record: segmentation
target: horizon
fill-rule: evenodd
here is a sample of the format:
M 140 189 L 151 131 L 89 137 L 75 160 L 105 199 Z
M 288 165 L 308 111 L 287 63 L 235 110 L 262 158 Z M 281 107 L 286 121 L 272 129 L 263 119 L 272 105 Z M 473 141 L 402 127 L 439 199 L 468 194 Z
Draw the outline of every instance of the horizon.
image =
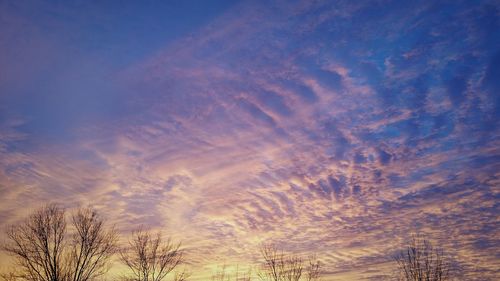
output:
M 70 1 L 0 1 L 0 199 L 0 241 L 6 240 L 4 229 L 23 220 L 30 212 L 49 202 L 69 208 L 92 205 L 125 238 L 141 226 L 182 242 L 193 276 L 189 280 L 204 280 L 221 266 L 255 265 L 260 261 L 259 245 L 275 242 L 287 252 L 306 257 L 315 253 L 323 265 L 324 281 L 349 280 L 380 280 L 392 272 L 391 256 L 403 247 L 412 233 L 422 233 L 447 251 L 453 263 L 459 265 L 466 280 L 495 280 L 500 277 L 500 129 L 500 2 L 494 1 L 237 1 Z M 12 259 L 0 251 L 0 271 L 12 265 Z M 120 273 L 118 263 L 107 276 Z

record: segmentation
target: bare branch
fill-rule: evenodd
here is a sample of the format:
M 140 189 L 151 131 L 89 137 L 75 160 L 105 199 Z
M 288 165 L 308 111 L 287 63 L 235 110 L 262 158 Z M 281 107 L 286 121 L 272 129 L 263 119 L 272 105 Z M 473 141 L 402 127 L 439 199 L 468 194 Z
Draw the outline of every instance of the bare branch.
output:
M 175 272 L 174 277 L 174 281 L 187 281 L 188 279 L 191 275 L 191 273 L 185 270 L 183 270 L 179 272 Z
M 406 249 L 399 252 L 394 258 L 395 261 L 398 267 L 398 280 L 407 281 L 442 281 L 449 280 L 449 271 L 450 265 L 443 255 L 443 250 L 439 248 L 435 248 L 430 242 L 421 236 L 415 234 Z
M 72 218 L 72 224 L 74 232 L 69 242 L 66 241 L 67 233 L 65 214 L 65 210 L 55 204 L 49 204 L 35 212 L 20 224 L 12 226 L 7 230 L 7 236 L 10 241 L 1 248 L 17 259 L 18 274 L 7 276 L 11 281 L 14 277 L 19 280 L 42 281 L 88 281 L 106 272 L 106 265 L 116 249 L 116 234 L 114 230 L 107 231 L 104 226 L 104 222 L 95 211 L 89 208 L 79 210 Z
M 68 269 L 71 275 L 68 276 L 68 280 L 77 281 L 86 281 L 104 274 L 108 269 L 107 265 L 109 260 L 117 250 L 117 233 L 113 228 L 107 231 L 104 226 L 104 220 L 98 215 L 96 211 L 89 208 L 80 208 L 72 217 L 72 222 L 76 232 L 73 234 L 70 246 L 69 261 Z
M 299 281 L 302 275 L 303 267 L 303 262 L 301 258 L 297 256 L 289 255 L 285 255 L 283 251 L 278 249 L 275 245 L 263 245 L 261 248 L 261 254 L 264 260 L 262 267 L 262 271 L 258 272 L 258 276 L 261 280 L 266 281 Z
M 145 281 L 162 281 L 174 268 L 180 264 L 183 258 L 183 254 L 180 248 L 180 244 L 175 244 L 169 239 L 164 242 L 159 232 L 154 235 L 148 231 L 141 230 L 133 233 L 127 249 L 123 249 L 120 254 L 122 263 L 130 269 L 131 273 L 130 280 Z
M 306 275 L 307 281 L 320 281 L 321 279 L 321 265 L 319 261 L 317 260 L 316 256 L 311 256 L 309 259 L 307 268 L 306 269 Z
M 212 275 L 211 280 L 214 281 L 250 281 L 252 273 L 251 268 L 250 268 L 246 271 L 240 271 L 240 269 L 238 265 L 237 264 L 235 270 L 233 270 L 233 274 L 229 273 L 226 269 L 227 269 L 226 265 L 223 265 L 222 268 L 218 269 L 216 273 Z
M 7 236 L 11 242 L 2 246 L 2 249 L 16 258 L 18 265 L 24 279 L 33 280 L 61 280 L 64 274 L 62 264 L 64 244 L 64 240 L 66 232 L 65 211 L 55 204 L 49 204 L 35 212 L 24 221 L 18 225 L 11 226 L 7 231 Z

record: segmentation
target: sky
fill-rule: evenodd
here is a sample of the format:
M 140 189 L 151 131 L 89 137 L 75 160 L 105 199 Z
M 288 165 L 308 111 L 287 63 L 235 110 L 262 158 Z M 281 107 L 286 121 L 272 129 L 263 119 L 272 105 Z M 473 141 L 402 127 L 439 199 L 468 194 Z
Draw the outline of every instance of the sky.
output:
M 322 263 L 326 280 L 379 280 L 393 271 L 392 255 L 404 246 L 411 233 L 421 232 L 444 249 L 464 280 L 497 280 L 500 276 L 500 1 L 192 1 L 96 1 L 0 0 L 0 222 L 0 229 L 23 220 L 31 211 L 51 201 L 69 208 L 91 204 L 126 237 L 141 225 L 182 242 L 194 280 L 202 280 L 219 265 L 253 265 L 259 262 L 259 244 L 274 243 L 289 252 L 304 256 L 316 254 Z M 5 254 L 0 254 L 0 265 L 12 262 Z

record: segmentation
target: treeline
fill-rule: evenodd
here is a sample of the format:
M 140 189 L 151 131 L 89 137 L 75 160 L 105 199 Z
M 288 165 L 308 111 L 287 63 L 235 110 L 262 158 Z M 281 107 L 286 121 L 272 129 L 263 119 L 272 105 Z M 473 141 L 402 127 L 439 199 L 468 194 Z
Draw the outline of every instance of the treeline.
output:
M 99 280 L 110 270 L 112 257 L 116 256 L 128 270 L 116 279 L 126 281 L 161 281 L 166 280 L 187 281 L 190 275 L 186 270 L 178 270 L 186 258 L 180 244 L 168 239 L 164 239 L 161 234 L 142 229 L 133 232 L 126 245 L 120 246 L 117 232 L 114 227 L 107 225 L 102 217 L 92 208 L 79 208 L 68 215 L 65 209 L 56 204 L 49 204 L 35 211 L 20 223 L 9 227 L 6 232 L 8 240 L 0 248 L 16 259 L 15 268 L 1 276 L 6 281 L 86 281 Z M 247 271 L 242 273 L 238 270 L 230 274 L 224 266 L 211 276 L 211 281 L 249 281 L 253 280 L 270 281 L 321 281 L 323 276 L 322 265 L 315 255 L 305 259 L 297 255 L 286 253 L 274 245 L 268 244 L 260 247 L 261 261 L 260 267 L 255 272 Z M 408 281 L 439 281 L 450 280 L 450 265 L 441 249 L 434 247 L 428 240 L 416 235 L 407 246 L 394 257 L 396 274 L 393 279 Z

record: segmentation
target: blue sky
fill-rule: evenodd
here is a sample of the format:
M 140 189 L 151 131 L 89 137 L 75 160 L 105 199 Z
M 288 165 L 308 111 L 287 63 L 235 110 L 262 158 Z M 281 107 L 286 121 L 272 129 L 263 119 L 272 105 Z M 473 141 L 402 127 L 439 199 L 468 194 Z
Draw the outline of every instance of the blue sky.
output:
M 317 253 L 325 265 L 329 280 L 377 280 L 390 272 L 390 254 L 398 249 L 411 232 L 421 232 L 450 249 L 450 257 L 461 267 L 468 280 L 495 280 L 499 273 L 499 168 L 500 66 L 499 1 L 207 1 L 1 1 L 0 12 L 0 196 L 7 199 L 0 204 L 0 229 L 21 219 L 29 210 L 51 200 L 66 205 L 93 204 L 126 234 L 140 223 L 183 240 L 199 278 L 219 264 L 235 261 L 244 264 L 255 264 L 259 244 L 268 241 L 280 243 L 289 251 L 304 255 Z

